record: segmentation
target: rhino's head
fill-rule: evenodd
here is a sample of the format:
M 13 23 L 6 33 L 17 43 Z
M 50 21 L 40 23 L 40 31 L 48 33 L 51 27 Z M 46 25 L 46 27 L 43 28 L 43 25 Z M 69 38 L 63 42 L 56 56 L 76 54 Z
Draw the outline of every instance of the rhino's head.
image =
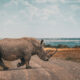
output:
M 53 55 L 54 54 L 55 54 L 57 50 L 52 54 L 47 54 L 51 51 L 45 51 L 43 45 L 43 40 L 41 40 L 40 45 L 40 46 L 37 50 L 37 54 L 39 57 L 41 59 L 45 61 L 48 61 Z

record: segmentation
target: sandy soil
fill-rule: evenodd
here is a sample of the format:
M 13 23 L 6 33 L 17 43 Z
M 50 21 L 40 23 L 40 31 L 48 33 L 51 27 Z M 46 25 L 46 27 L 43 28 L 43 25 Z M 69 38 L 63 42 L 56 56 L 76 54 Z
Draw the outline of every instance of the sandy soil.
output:
M 11 65 L 10 69 L 7 71 L 0 71 L 0 80 L 80 80 L 80 63 L 77 63 L 69 61 L 59 59 L 53 58 L 52 58 L 47 62 L 40 60 L 37 56 L 33 56 L 31 60 L 30 64 L 32 67 L 32 69 L 25 69 L 25 66 L 18 68 L 17 69 L 16 64 L 20 61 L 16 61 L 10 62 L 8 64 L 10 63 Z

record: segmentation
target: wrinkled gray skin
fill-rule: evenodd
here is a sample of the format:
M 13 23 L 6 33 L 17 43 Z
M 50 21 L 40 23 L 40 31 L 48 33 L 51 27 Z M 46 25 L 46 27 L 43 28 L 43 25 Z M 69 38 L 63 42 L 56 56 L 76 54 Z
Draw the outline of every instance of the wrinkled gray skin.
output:
M 49 59 L 52 55 L 48 55 L 47 52 L 44 51 L 43 46 L 43 40 L 40 41 L 33 38 L 24 38 L 16 39 L 7 38 L 0 40 L 0 66 L 2 66 L 4 70 L 7 70 L 9 68 L 4 65 L 6 64 L 4 64 L 2 59 L 9 61 L 13 61 L 19 59 L 22 61 L 16 65 L 18 66 L 16 67 L 24 66 L 22 65 L 26 64 L 26 68 L 30 68 L 29 63 L 30 60 L 32 55 L 38 55 L 40 59 L 45 60 L 43 61 L 48 61 Z

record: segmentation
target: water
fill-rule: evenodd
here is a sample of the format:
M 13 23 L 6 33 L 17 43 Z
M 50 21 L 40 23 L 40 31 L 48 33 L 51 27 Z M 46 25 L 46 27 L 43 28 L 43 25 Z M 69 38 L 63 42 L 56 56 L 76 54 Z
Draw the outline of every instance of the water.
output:
M 54 46 L 56 46 L 60 44 L 70 46 L 68 47 L 73 47 L 77 45 L 78 46 L 80 46 L 80 38 L 42 38 L 47 46 L 48 44 Z

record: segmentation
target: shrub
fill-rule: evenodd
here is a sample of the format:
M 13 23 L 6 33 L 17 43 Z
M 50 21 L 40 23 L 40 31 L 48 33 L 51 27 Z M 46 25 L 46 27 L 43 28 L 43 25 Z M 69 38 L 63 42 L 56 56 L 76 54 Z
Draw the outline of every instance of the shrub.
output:
M 60 44 L 56 46 L 53 46 L 49 44 L 47 46 L 45 43 L 45 47 L 57 48 L 69 48 L 69 46 Z
M 80 46 L 77 45 L 72 48 L 80 48 Z
M 60 44 L 56 47 L 59 48 L 69 48 L 69 46 Z
M 71 57 L 67 57 L 66 60 L 72 60 L 72 58 Z

